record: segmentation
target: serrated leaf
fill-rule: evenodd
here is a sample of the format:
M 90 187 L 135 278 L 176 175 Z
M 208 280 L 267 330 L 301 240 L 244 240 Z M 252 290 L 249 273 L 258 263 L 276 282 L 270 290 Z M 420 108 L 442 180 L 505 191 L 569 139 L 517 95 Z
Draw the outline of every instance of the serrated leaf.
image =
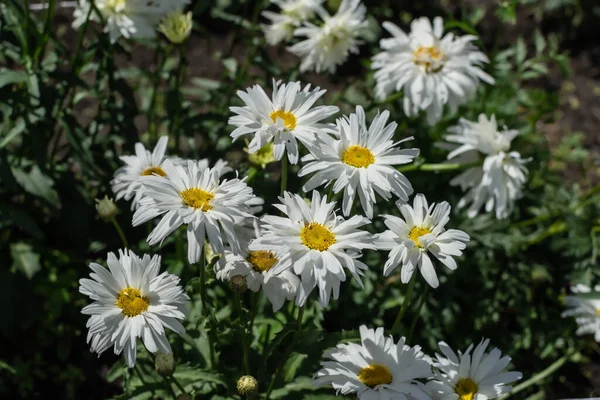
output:
M 20 242 L 11 244 L 11 255 L 13 259 L 13 268 L 25 274 L 28 279 L 30 279 L 41 269 L 40 260 L 40 256 L 34 251 L 32 246 L 23 242 Z

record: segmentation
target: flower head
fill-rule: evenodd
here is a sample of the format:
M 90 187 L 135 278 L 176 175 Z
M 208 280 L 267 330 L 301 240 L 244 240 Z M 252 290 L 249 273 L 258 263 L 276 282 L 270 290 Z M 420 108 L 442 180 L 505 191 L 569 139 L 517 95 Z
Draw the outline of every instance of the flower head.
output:
M 368 329 L 364 325 L 360 327 L 361 343 L 340 344 L 326 351 L 324 357 L 329 360 L 321 363 L 323 368 L 317 372 L 313 380 L 314 385 L 319 386 L 331 385 L 337 392 L 344 395 L 356 393 L 357 399 L 386 399 L 429 400 L 430 398 L 422 389 L 417 380 L 432 377 L 431 368 L 419 346 L 411 347 L 405 344 L 404 336 L 396 344 L 391 336 L 386 338 L 382 328 Z
M 304 21 L 308 20 L 313 17 L 317 9 L 321 9 L 321 4 L 324 0 L 272 0 L 271 2 L 279 6 L 281 10 L 279 14 L 271 11 L 265 11 L 261 14 L 266 18 L 270 20 L 271 24 L 262 26 L 266 39 L 267 43 L 274 46 L 281 42 L 290 40 L 293 36 L 294 30 Z
M 397 142 L 392 141 L 397 124 L 393 122 L 388 125 L 389 111 L 377 115 L 368 128 L 362 107 L 356 106 L 356 113 L 339 119 L 334 133 L 337 138 L 326 136 L 321 137 L 318 142 L 307 146 L 311 154 L 301 160 L 308 163 L 299 171 L 299 176 L 315 173 L 302 189 L 307 192 L 319 186 L 336 181 L 333 187 L 334 194 L 344 190 L 342 210 L 345 216 L 349 215 L 357 193 L 367 217 L 372 218 L 376 192 L 386 200 L 390 200 L 394 194 L 402 202 L 406 202 L 413 191 L 412 186 L 406 177 L 392 166 L 410 163 L 419 153 L 419 149 L 400 149 L 399 144 L 413 138 L 407 138 Z
M 339 65 L 345 62 L 350 53 L 356 54 L 359 52 L 358 45 L 362 43 L 359 39 L 367 25 L 366 16 L 366 7 L 358 0 L 342 0 L 338 10 L 335 15 L 331 16 L 323 9 L 317 10 L 323 20 L 323 24 L 319 26 L 306 22 L 294 31 L 294 36 L 305 37 L 305 39 L 289 47 L 289 51 L 302 58 L 300 72 L 310 71 L 334 73 Z
M 192 12 L 184 13 L 180 10 L 173 10 L 164 17 L 159 25 L 158 30 L 166 36 L 171 43 L 179 44 L 185 41 L 190 35 L 192 28 Z
M 590 287 L 582 284 L 578 284 L 571 289 L 573 295 L 565 297 L 565 303 L 568 309 L 562 313 L 562 317 L 567 317 L 574 316 L 579 327 L 576 332 L 577 335 L 594 334 L 594 340 L 600 343 L 600 285 L 595 286 L 593 293 Z
M 165 354 L 171 354 L 171 348 L 165 334 L 166 327 L 182 335 L 186 330 L 179 321 L 184 319 L 189 298 L 179 284 L 179 277 L 165 272 L 159 275 L 160 265 L 160 256 L 145 255 L 141 258 L 129 250 L 119 251 L 119 258 L 113 253 L 108 253 L 108 269 L 96 263 L 91 263 L 91 279 L 80 279 L 79 291 L 92 299 L 93 303 L 83 308 L 82 313 L 90 316 L 86 326 L 89 328 L 87 339 L 91 346 L 91 351 L 100 354 L 113 345 L 115 354 L 124 353 L 127 364 L 132 369 L 136 359 L 136 346 L 137 338 L 141 338 L 147 350 L 154 353 L 159 350 Z
M 283 217 L 267 215 L 262 217 L 264 233 L 250 245 L 250 250 L 264 250 L 271 251 L 276 248 L 288 248 L 293 272 L 300 278 L 301 282 L 296 299 L 297 305 L 303 305 L 311 291 L 318 285 L 321 304 L 325 307 L 329 302 L 332 291 L 334 299 L 338 299 L 340 283 L 346 280 L 345 266 L 362 287 L 360 277 L 367 266 L 358 260 L 362 249 L 373 249 L 371 233 L 357 229 L 371 222 L 362 216 L 354 216 L 347 221 L 333 212 L 335 202 L 328 203 L 326 197 L 322 197 L 317 191 L 313 191 L 310 207 L 301 196 L 284 192 L 284 197 L 279 200 L 283 203 L 274 206 L 287 216 Z
M 417 115 L 421 110 L 426 111 L 428 124 L 433 124 L 440 120 L 446 103 L 454 113 L 458 105 L 465 103 L 475 92 L 480 79 L 492 85 L 495 80 L 481 69 L 481 65 L 488 62 L 488 58 L 471 43 L 478 38 L 472 35 L 457 37 L 452 34 L 443 35 L 443 20 L 437 16 L 433 21 L 433 26 L 428 18 L 422 17 L 411 21 L 411 31 L 408 35 L 392 22 L 384 22 L 383 27 L 394 37 L 381 40 L 380 45 L 383 51 L 374 57 L 372 67 L 376 70 L 375 77 L 377 83 L 375 91 L 378 99 L 384 99 L 391 93 L 404 90 L 404 110 L 407 116 Z
M 440 349 L 443 355 L 436 354 L 437 360 L 434 360 L 434 379 L 426 385 L 436 397 L 441 399 L 474 400 L 497 398 L 504 393 L 509 393 L 513 389 L 509 384 L 522 378 L 522 373 L 513 371 L 502 372 L 511 360 L 509 356 L 501 357 L 501 352 L 496 348 L 485 354 L 490 339 L 485 339 L 474 350 L 471 344 L 463 354 L 459 351 L 458 355 L 444 342 L 439 343 Z
M 300 82 L 283 83 L 274 81 L 272 98 L 268 97 L 264 90 L 258 85 L 248 88 L 246 92 L 238 91 L 238 95 L 245 103 L 245 107 L 230 107 L 231 111 L 237 114 L 229 119 L 229 124 L 237 127 L 231 134 L 234 141 L 245 135 L 254 135 L 248 147 L 249 154 L 255 153 L 272 141 L 275 160 L 281 160 L 286 149 L 289 160 L 292 164 L 296 164 L 299 157 L 298 140 L 304 144 L 314 142 L 316 135 L 322 134 L 321 131 L 326 125 L 320 122 L 339 111 L 337 106 L 322 106 L 312 107 L 315 103 L 326 91 L 319 88 L 311 89 L 309 84 L 302 89 Z
M 449 222 L 450 206 L 446 201 L 429 207 L 426 198 L 421 194 L 417 194 L 414 199 L 412 208 L 409 204 L 401 205 L 399 209 L 404 219 L 390 215 L 384 215 L 385 224 L 390 229 L 379 235 L 376 242 L 379 249 L 391 250 L 384 268 L 384 275 L 389 275 L 398 265 L 402 265 L 401 278 L 403 283 L 409 282 L 416 268 L 420 270 L 422 275 L 429 285 L 436 289 L 440 284 L 430 256 L 432 255 L 450 269 L 455 271 L 457 264 L 453 257 L 462 255 L 462 252 L 470 238 L 465 232 L 454 229 L 445 230 L 445 225 Z
M 113 199 L 109 198 L 105 195 L 104 199 L 95 199 L 96 205 L 96 209 L 100 217 L 106 220 L 109 220 L 118 214 L 119 211 L 118 208 L 114 202 Z

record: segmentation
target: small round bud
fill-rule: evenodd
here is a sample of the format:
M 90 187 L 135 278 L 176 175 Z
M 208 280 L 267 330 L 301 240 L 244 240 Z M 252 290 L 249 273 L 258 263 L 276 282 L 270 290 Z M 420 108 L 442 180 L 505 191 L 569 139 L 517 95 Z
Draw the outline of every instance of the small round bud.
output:
M 159 352 L 156 357 L 155 362 L 155 368 L 158 374 L 162 376 L 169 376 L 173 374 L 175 370 L 175 363 L 174 358 L 172 354 L 164 354 Z
M 108 220 L 112 218 L 117 215 L 118 211 L 119 211 L 116 205 L 112 199 L 106 196 L 102 199 L 95 199 L 96 205 L 96 209 L 100 217 L 104 219 Z
M 174 10 L 165 16 L 157 29 L 166 36 L 168 40 L 175 44 L 180 44 L 188 38 L 192 29 L 192 11 L 185 14 L 180 10 Z
M 261 168 L 265 169 L 267 164 L 277 161 L 275 158 L 273 148 L 274 150 L 273 142 L 269 142 L 262 147 L 257 151 L 253 153 L 249 153 L 249 151 L 246 147 L 244 150 L 248 153 L 248 160 L 253 164 L 261 166 Z
M 237 389 L 240 395 L 245 396 L 249 396 L 258 393 L 258 381 L 253 376 L 249 375 L 245 375 L 238 379 L 237 385 Z
M 229 285 L 233 291 L 240 293 L 245 291 L 247 288 L 247 283 L 246 278 L 242 275 L 233 275 L 229 280 Z

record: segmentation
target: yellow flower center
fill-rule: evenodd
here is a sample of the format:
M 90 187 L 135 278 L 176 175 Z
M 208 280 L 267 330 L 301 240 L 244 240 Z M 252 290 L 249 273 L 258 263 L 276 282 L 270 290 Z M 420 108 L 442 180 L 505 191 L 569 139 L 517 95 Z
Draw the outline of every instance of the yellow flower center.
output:
M 183 200 L 184 204 L 195 209 L 200 209 L 204 212 L 211 210 L 213 208 L 210 202 L 214 199 L 214 194 L 203 190 L 198 188 L 190 188 L 180 192 L 181 197 Z
M 106 0 L 105 3 L 105 8 L 113 12 L 118 12 L 122 10 L 126 7 L 126 4 L 127 0 Z
M 356 145 L 354 145 L 347 148 L 342 155 L 342 161 L 347 164 L 354 167 L 359 168 L 365 168 L 374 163 L 375 159 L 374 154 L 367 148 Z
M 455 389 L 456 394 L 458 394 L 460 400 L 472 400 L 478 389 L 478 385 L 470 378 L 461 378 L 457 383 Z
M 332 245 L 336 243 L 335 235 L 323 225 L 316 222 L 314 222 L 305 225 L 302 229 L 300 236 L 303 244 L 311 249 L 321 251 L 325 251 Z
M 117 305 L 122 311 L 122 313 L 128 317 L 134 317 L 141 314 L 147 310 L 149 305 L 149 299 L 142 296 L 139 290 L 129 287 L 128 287 L 120 291 L 117 300 Z
M 373 388 L 378 385 L 384 384 L 388 384 L 392 382 L 392 374 L 388 368 L 380 364 L 373 364 L 361 369 L 358 374 L 359 380 L 367 386 Z
M 597 308 L 596 312 L 597 312 L 598 317 L 600 318 L 600 308 Z
M 276 110 L 278 111 L 273 111 L 270 115 L 270 117 L 274 123 L 276 123 L 278 118 L 282 119 L 284 122 L 285 127 L 291 130 L 295 129 L 297 120 L 296 119 L 295 115 L 291 112 L 282 110 Z
M 443 68 L 443 64 L 446 59 L 446 57 L 440 50 L 437 46 L 422 47 L 423 46 L 416 49 L 413 53 L 413 62 L 417 65 L 424 66 L 427 73 L 434 73 L 439 71 Z
M 417 247 L 421 247 L 423 246 L 419 244 L 419 237 L 431 233 L 431 230 L 427 228 L 423 227 L 415 226 L 410 231 L 408 237 L 414 242 Z
M 150 176 L 155 174 L 161 176 L 166 176 L 166 174 L 162 168 L 158 167 L 150 167 L 142 171 L 141 175 L 144 176 Z
M 254 270 L 258 272 L 264 272 L 268 271 L 276 264 L 278 260 L 273 252 L 264 250 L 258 251 L 250 251 L 250 252 L 247 258 L 247 261 L 252 264 Z

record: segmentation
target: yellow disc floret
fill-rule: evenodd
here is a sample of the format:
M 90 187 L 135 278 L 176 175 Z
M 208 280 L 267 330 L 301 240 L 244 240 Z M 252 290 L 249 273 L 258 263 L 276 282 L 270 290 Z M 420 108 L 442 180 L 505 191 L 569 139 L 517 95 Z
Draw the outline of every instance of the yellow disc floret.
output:
M 270 115 L 270 117 L 274 123 L 276 123 L 278 118 L 282 119 L 284 122 L 285 127 L 291 130 L 295 129 L 297 120 L 296 121 L 296 117 L 292 112 L 288 111 L 280 110 L 276 110 L 278 111 L 273 111 Z
M 373 364 L 361 369 L 358 374 L 359 380 L 367 386 L 373 388 L 378 385 L 385 384 L 390 384 L 392 381 L 392 374 L 388 368 L 380 364 Z
M 419 237 L 431 233 L 431 230 L 428 228 L 416 226 L 410 230 L 408 237 L 414 242 L 417 247 L 421 247 L 423 246 L 419 244 Z
M 104 4 L 104 9 L 106 9 L 110 11 L 111 12 L 116 13 L 122 11 L 126 6 L 127 0 L 106 0 Z
M 247 261 L 252 264 L 253 269 L 258 272 L 264 272 L 268 271 L 276 264 L 278 260 L 274 253 L 270 251 L 262 250 L 256 251 L 250 251 L 248 256 Z
M 417 65 L 424 66 L 427 73 L 434 73 L 440 71 L 446 58 L 439 48 L 435 46 L 422 46 L 413 51 L 413 62 Z
M 161 176 L 166 176 L 166 174 L 164 170 L 162 168 L 158 167 L 150 167 L 142 171 L 141 175 L 144 176 L 150 176 L 155 174 Z
M 375 161 L 375 157 L 373 153 L 367 148 L 356 145 L 354 145 L 347 148 L 343 153 L 341 158 L 344 163 L 357 168 L 365 168 L 374 163 Z
M 477 393 L 478 387 L 477 383 L 470 378 L 460 378 L 457 383 L 455 389 L 456 394 L 458 394 L 460 400 L 473 400 L 475 394 Z
M 312 250 L 325 251 L 332 245 L 336 243 L 335 235 L 327 228 L 323 225 L 316 222 L 309 223 L 302 228 L 300 236 L 303 244 Z
M 119 292 L 117 300 L 117 305 L 122 311 L 122 313 L 128 317 L 134 317 L 141 314 L 147 310 L 149 305 L 149 299 L 142 296 L 140 291 L 131 287 L 127 287 Z
M 210 203 L 213 199 L 215 195 L 211 193 L 198 188 L 190 188 L 180 192 L 181 197 L 186 206 L 196 209 L 200 209 L 204 212 L 210 211 L 213 207 Z

